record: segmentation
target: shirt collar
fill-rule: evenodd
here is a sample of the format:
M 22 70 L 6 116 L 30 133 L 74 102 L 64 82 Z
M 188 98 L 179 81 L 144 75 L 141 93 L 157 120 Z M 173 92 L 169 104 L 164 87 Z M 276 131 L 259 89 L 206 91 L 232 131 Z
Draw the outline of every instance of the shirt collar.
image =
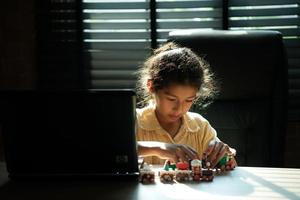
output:
M 153 104 L 151 104 L 141 109 L 137 109 L 137 113 L 138 117 L 137 116 L 138 123 L 141 128 L 145 130 L 152 131 L 162 129 L 157 119 L 155 112 L 155 105 Z M 200 129 L 199 125 L 193 115 L 189 112 L 184 115 L 183 116 L 183 128 L 187 129 L 190 132 L 196 132 Z

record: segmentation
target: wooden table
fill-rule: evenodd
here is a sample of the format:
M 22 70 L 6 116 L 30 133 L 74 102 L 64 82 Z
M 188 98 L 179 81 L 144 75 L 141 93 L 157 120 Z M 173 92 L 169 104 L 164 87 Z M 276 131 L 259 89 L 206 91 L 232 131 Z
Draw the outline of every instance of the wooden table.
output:
M 99 180 L 73 180 L 29 181 L 11 181 L 7 176 L 3 162 L 0 166 L 0 200 L 17 199 L 28 199 L 32 200 L 39 199 L 73 199 L 91 199 L 95 200 L 99 199 L 115 199 L 128 200 L 126 199 L 157 200 L 182 199 L 187 200 L 192 199 L 209 200 L 244 199 L 255 200 L 260 199 L 267 200 L 300 199 L 300 169 L 282 168 L 241 167 L 236 168 L 235 170 L 224 174 L 215 176 L 213 182 L 206 182 L 196 183 L 192 182 L 186 183 L 163 184 L 157 179 L 155 184 L 149 185 L 144 185 L 136 181 L 121 181 L 111 180 L 107 181 Z

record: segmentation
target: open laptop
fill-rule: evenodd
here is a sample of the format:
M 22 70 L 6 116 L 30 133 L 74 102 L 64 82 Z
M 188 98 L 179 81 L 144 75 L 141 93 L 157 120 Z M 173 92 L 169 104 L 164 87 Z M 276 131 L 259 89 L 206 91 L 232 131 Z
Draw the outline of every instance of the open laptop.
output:
M 62 177 L 66 176 L 75 177 L 104 177 L 111 176 L 134 177 L 138 175 L 138 166 L 135 135 L 135 93 L 131 90 L 94 90 L 60 91 L 48 91 L 27 90 L 23 91 L 0 91 L 2 129 L 4 136 L 4 142 L 5 158 L 9 175 L 11 178 L 34 177 Z

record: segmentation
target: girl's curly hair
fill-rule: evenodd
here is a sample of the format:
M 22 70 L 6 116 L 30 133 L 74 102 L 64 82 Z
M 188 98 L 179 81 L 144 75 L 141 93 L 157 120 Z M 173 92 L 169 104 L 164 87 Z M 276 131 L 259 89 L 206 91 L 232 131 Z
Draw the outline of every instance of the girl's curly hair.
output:
M 197 105 L 203 108 L 212 102 L 213 98 L 217 93 L 217 88 L 212 74 L 209 69 L 209 64 L 203 59 L 197 55 L 190 49 L 185 47 L 181 47 L 173 42 L 169 42 L 154 51 L 153 55 L 148 58 L 137 72 L 138 77 L 137 88 L 137 93 L 139 102 L 137 106 L 145 106 L 153 98 L 147 87 L 148 80 L 151 80 L 156 91 L 166 87 L 173 83 L 178 84 L 194 86 L 198 89 L 198 94 L 195 101 Z

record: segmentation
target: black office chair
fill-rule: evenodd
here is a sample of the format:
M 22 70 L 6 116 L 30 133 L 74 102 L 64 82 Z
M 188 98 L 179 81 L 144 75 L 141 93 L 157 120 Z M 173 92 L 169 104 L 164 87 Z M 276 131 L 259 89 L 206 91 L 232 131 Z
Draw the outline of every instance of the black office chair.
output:
M 282 36 L 279 32 L 273 31 L 228 31 L 214 30 L 212 31 L 174 31 L 169 34 L 169 41 L 174 41 L 193 50 L 210 63 L 211 68 L 220 84 L 220 93 L 214 102 L 206 110 L 196 110 L 209 120 L 212 126 L 217 130 L 218 136 L 224 142 L 237 149 L 237 160 L 239 165 L 250 166 L 264 166 L 283 167 L 284 146 L 285 142 L 287 89 L 287 60 L 282 40 Z

